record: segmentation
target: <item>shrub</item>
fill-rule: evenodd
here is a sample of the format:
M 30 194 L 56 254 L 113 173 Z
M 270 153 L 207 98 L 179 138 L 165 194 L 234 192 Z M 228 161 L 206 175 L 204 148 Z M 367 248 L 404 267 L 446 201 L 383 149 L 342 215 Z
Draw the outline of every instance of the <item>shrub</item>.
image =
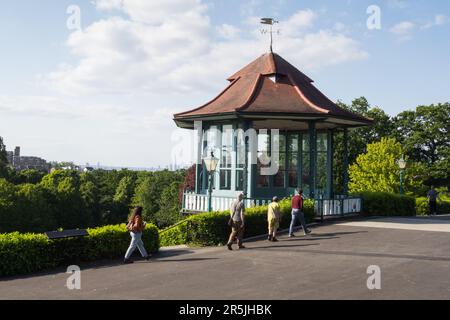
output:
M 415 216 L 415 207 L 416 205 L 414 197 L 384 192 L 364 192 L 359 195 L 362 197 L 362 209 L 363 207 L 362 215 L 367 216 Z
M 416 215 L 421 216 L 425 216 L 430 214 L 429 209 L 428 199 L 425 197 L 421 197 L 416 199 Z M 449 214 L 450 212 L 450 201 L 448 200 L 442 199 L 442 201 L 438 201 L 437 204 L 437 214 Z
M 227 224 L 230 216 L 229 210 L 220 212 L 204 213 L 191 216 L 176 226 L 161 233 L 160 238 L 161 246 L 165 246 L 185 244 L 189 243 L 206 246 L 211 245 L 218 245 L 226 243 L 230 232 L 230 228 Z M 250 237 L 265 234 L 267 233 L 267 206 L 246 208 L 245 236 Z M 291 206 L 290 199 L 285 199 L 280 202 L 282 215 L 280 227 L 285 229 L 289 226 L 291 219 Z M 304 207 L 305 217 L 308 222 L 312 221 L 314 217 L 314 206 L 312 201 L 306 199 Z
M 120 225 L 106 226 L 88 230 L 89 235 L 85 237 L 50 240 L 43 234 L 22 234 L 17 232 L 6 234 L 0 234 L 0 276 L 23 274 L 42 270 L 68 264 L 92 261 L 99 259 L 111 259 L 123 256 L 130 242 L 130 237 L 124 223 Z M 147 225 L 143 237 L 144 244 L 149 252 L 156 252 L 159 248 L 159 244 L 158 229 L 153 225 Z

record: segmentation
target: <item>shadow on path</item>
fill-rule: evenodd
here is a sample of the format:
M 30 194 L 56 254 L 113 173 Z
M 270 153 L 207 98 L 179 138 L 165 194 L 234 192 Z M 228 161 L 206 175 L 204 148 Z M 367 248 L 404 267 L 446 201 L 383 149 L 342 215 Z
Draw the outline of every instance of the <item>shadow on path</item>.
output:
M 351 256 L 372 257 L 393 258 L 408 259 L 417 260 L 440 261 L 450 261 L 450 257 L 446 257 L 418 255 L 399 254 L 377 253 L 363 252 L 365 253 L 357 252 L 334 251 L 328 250 L 305 250 L 301 252 L 308 253 L 325 254 L 332 255 Z
M 275 244 L 266 246 L 250 247 L 246 247 L 245 251 L 248 250 L 256 250 L 271 249 L 288 248 L 303 247 L 319 245 L 318 243 L 315 243 L 313 244 L 292 245 L 279 245 Z M 279 250 L 282 251 L 287 251 L 285 250 Z

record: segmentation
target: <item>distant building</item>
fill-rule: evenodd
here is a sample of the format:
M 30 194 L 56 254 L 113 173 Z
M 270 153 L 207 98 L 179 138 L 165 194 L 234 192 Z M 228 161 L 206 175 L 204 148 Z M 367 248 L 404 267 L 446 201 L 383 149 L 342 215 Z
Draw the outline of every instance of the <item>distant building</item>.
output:
M 15 169 L 19 171 L 23 170 L 32 169 L 42 171 L 49 172 L 51 165 L 45 160 L 41 158 L 33 156 L 21 156 L 20 146 L 16 146 L 14 151 L 7 151 L 7 155 L 8 163 Z
M 82 170 L 85 172 L 90 172 L 94 171 L 94 168 L 92 167 L 86 167 Z

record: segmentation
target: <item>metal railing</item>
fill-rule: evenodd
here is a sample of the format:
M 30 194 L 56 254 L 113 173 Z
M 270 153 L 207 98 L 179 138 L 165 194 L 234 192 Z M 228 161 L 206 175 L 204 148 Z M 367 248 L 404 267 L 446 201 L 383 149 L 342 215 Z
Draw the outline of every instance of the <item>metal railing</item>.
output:
M 208 212 L 208 195 L 197 194 L 193 192 L 183 192 L 183 201 L 182 210 L 192 212 Z M 232 197 L 220 196 L 212 196 L 212 211 L 222 211 L 229 210 L 232 203 L 236 198 Z M 245 205 L 247 208 L 269 204 L 271 201 L 271 199 L 256 198 L 245 198 L 244 201 Z
M 351 197 L 343 198 L 342 197 L 335 199 L 314 199 L 314 208 L 316 216 L 320 217 L 322 222 L 324 219 L 324 217 L 331 216 L 345 216 L 345 215 L 361 213 L 362 211 L 362 198 L 355 197 Z

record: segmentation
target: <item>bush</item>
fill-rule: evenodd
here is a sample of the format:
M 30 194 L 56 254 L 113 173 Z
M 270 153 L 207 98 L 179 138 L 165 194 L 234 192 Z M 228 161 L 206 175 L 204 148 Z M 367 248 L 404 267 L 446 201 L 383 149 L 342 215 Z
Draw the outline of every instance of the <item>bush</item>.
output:
M 362 197 L 362 215 L 367 216 L 414 216 L 416 203 L 414 197 L 384 192 L 364 192 L 359 195 Z
M 118 258 L 124 255 L 131 240 L 124 223 L 120 225 L 106 226 L 88 230 L 89 235 L 85 237 L 50 240 L 43 234 L 22 234 L 17 232 L 6 234 L 0 234 L 0 276 L 23 274 L 75 263 L 93 261 L 99 259 L 111 259 Z M 147 225 L 143 235 L 143 239 L 146 249 L 150 252 L 156 252 L 159 248 L 159 242 L 158 229 L 153 225 Z
M 430 214 L 429 209 L 428 199 L 425 197 L 421 197 L 416 199 L 416 215 L 421 216 L 425 216 Z M 438 201 L 437 204 L 437 214 L 449 214 L 450 212 L 450 201 L 448 200 L 442 199 L 442 201 Z
M 230 216 L 229 210 L 220 212 L 205 213 L 191 216 L 182 223 L 160 234 L 160 242 L 161 246 L 166 246 L 186 244 L 190 243 L 193 244 L 206 246 L 211 245 L 220 245 L 227 242 L 230 232 L 230 228 L 227 224 Z M 267 226 L 267 206 L 246 208 L 245 237 L 251 237 L 268 233 Z M 285 199 L 280 202 L 282 215 L 280 228 L 286 228 L 290 225 L 291 217 L 291 204 L 290 199 Z M 306 199 L 304 207 L 305 217 L 308 223 L 314 219 L 314 206 L 312 201 Z

